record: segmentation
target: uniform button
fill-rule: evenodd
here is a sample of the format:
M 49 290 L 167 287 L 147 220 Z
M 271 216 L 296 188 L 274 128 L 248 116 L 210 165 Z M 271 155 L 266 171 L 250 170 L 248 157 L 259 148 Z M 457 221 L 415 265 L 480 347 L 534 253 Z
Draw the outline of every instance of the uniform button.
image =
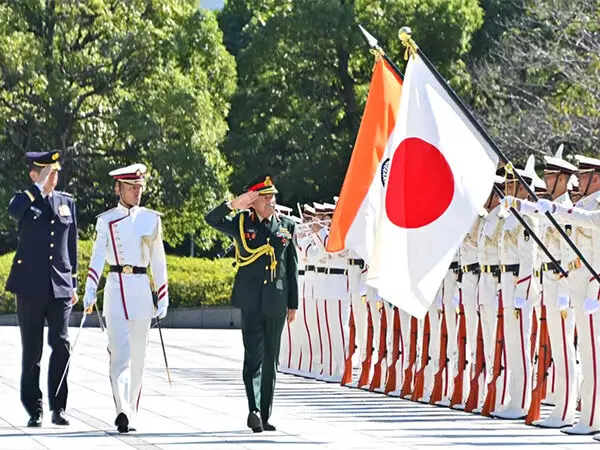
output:
M 50 223 L 53 224 L 55 223 L 55 220 L 51 220 Z
M 53 256 L 49 256 L 49 260 L 53 260 Z
M 17 264 L 21 264 L 22 262 L 22 261 L 20 258 L 18 261 L 17 259 Z
M 267 284 L 267 280 L 264 280 L 264 284 Z
M 54 243 L 51 243 L 50 246 L 52 249 L 54 247 Z
M 55 233 L 53 231 L 49 234 L 52 236 L 54 236 Z
M 265 270 L 268 270 L 269 268 L 268 264 L 266 267 L 265 265 Z

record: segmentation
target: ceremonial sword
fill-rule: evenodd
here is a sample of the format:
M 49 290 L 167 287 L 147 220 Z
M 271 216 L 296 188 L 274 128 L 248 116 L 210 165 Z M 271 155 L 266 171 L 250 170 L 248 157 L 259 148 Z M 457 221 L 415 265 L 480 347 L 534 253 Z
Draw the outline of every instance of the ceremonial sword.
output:
M 60 381 L 58 387 L 56 391 L 55 396 L 57 396 L 59 391 L 66 376 L 66 374 L 70 365 L 70 362 L 75 350 L 75 348 L 81 332 L 87 316 L 88 315 L 86 311 L 83 311 L 82 318 L 80 324 L 79 329 L 73 344 L 71 347 L 71 351 Z M 87 310 L 91 312 L 91 308 Z

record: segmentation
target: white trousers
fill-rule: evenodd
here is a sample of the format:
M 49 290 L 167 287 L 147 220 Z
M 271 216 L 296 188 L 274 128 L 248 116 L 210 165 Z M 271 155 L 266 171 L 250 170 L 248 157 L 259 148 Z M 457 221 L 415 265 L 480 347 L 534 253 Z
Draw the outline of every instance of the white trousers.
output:
M 586 313 L 584 309 L 584 302 L 588 292 L 588 286 L 589 272 L 582 268 L 569 272 L 569 286 L 571 294 L 571 302 L 574 308 L 578 339 L 578 348 L 581 356 L 580 360 L 582 373 L 581 388 L 581 412 L 579 421 L 576 426 L 590 428 L 596 430 L 600 430 L 600 388 L 599 384 L 600 370 L 600 343 L 598 338 L 600 334 L 600 311 L 590 314 Z
M 477 343 L 478 319 L 477 306 L 478 284 L 479 276 L 471 272 L 463 274 L 461 285 L 461 293 L 466 325 L 466 347 L 465 352 L 467 364 L 464 371 L 463 388 L 463 399 L 462 403 L 465 403 L 468 398 L 470 390 L 470 376 L 471 372 L 474 368 L 476 357 Z
M 446 356 L 447 360 L 443 375 L 442 402 L 448 405 L 454 389 L 454 379 L 456 375 L 457 362 L 458 358 L 458 318 L 455 304 L 458 303 L 458 294 L 457 275 L 450 269 L 444 278 L 442 296 L 444 308 L 444 316 L 446 324 L 447 338 Z
M 106 326 L 108 337 L 108 350 L 110 359 L 109 368 L 109 374 L 117 415 L 123 413 L 128 417 L 130 425 L 134 420 L 138 411 L 141 394 L 146 352 L 151 320 L 150 318 L 130 320 L 108 315 L 106 319 Z
M 352 292 L 351 295 L 352 313 L 354 321 L 356 345 L 358 350 L 354 355 L 358 355 L 356 361 L 359 366 L 367 357 L 367 342 L 368 320 L 367 306 L 359 292 Z
M 530 407 L 532 390 L 531 330 L 534 305 L 532 299 L 528 299 L 524 307 L 520 309 L 515 309 L 513 299 L 515 288 L 515 276 L 509 272 L 503 272 L 501 278 L 504 306 L 504 324 L 505 350 L 507 358 L 509 382 L 508 386 L 509 402 L 506 406 L 506 410 L 522 410 L 526 414 Z
M 321 373 L 322 366 L 321 363 L 321 349 L 322 345 L 321 332 L 319 325 L 319 317 L 317 309 L 317 301 L 314 296 L 313 279 L 305 275 L 304 286 L 304 307 L 303 316 L 304 322 L 308 335 L 308 354 L 306 358 L 302 356 L 302 368 L 305 369 L 309 376 L 316 379 Z
M 298 309 L 296 315 L 296 319 L 291 324 L 286 321 L 283 330 L 281 339 L 279 359 L 279 369 L 293 373 L 301 373 L 301 367 L 303 351 L 308 355 L 308 334 L 304 318 L 304 276 L 300 275 L 298 280 L 299 288 L 299 296 Z
M 554 383 L 554 398 L 555 406 L 549 416 L 563 422 L 572 422 L 575 415 L 576 399 L 575 356 L 574 337 L 575 317 L 573 309 L 569 308 L 564 311 L 567 318 L 563 318 L 557 304 L 557 299 L 559 283 L 554 272 L 545 272 L 543 278 L 543 289 L 544 303 L 546 307 L 546 317 L 554 370 L 547 381 L 548 390 Z
M 487 394 L 487 386 L 493 376 L 496 345 L 496 334 L 498 310 L 498 283 L 496 277 L 490 273 L 481 273 L 478 288 L 478 299 L 484 351 L 484 358 L 486 370 L 484 387 L 480 392 L 479 408 L 483 407 L 483 403 Z M 506 352 L 503 352 L 502 359 L 502 363 L 503 369 L 496 382 L 496 403 L 491 408 L 492 411 L 497 410 L 500 405 L 504 403 L 506 396 L 507 373 Z

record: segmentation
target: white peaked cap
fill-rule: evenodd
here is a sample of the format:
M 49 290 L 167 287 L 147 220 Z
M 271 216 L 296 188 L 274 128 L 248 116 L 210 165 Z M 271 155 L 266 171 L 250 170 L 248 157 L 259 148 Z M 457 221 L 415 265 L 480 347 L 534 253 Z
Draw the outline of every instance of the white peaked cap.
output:
M 109 172 L 109 175 L 117 180 L 127 183 L 132 184 L 144 184 L 144 180 L 147 168 L 144 164 L 137 163 L 131 165 L 113 170 Z
M 563 159 L 564 144 L 560 144 L 554 156 L 544 156 L 544 160 L 546 165 L 546 169 L 551 170 L 559 170 L 568 173 L 573 173 L 577 171 L 577 167 Z
M 597 170 L 600 169 L 600 160 L 595 158 L 589 157 L 582 155 L 575 155 L 574 157 L 578 162 L 579 169 L 593 169 Z

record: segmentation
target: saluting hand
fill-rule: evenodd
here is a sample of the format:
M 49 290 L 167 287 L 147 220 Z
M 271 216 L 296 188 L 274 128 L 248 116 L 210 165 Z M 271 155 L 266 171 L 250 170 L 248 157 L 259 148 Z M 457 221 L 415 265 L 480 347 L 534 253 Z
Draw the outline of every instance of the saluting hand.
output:
M 246 209 L 258 198 L 260 194 L 255 191 L 249 191 L 242 194 L 231 201 L 231 207 L 236 210 Z

